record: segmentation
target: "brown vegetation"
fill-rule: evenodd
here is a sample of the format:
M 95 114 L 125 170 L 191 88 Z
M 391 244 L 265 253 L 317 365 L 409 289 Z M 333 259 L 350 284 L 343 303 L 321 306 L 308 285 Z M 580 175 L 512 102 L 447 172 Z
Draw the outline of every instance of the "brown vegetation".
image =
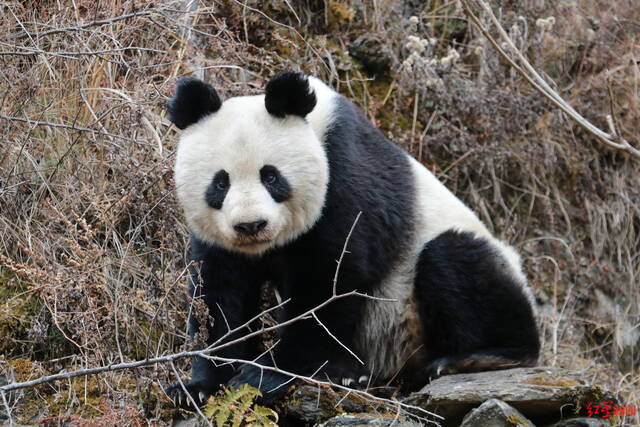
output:
M 542 362 L 575 369 L 616 391 L 622 404 L 638 404 L 640 384 L 640 162 L 622 152 L 606 147 L 540 96 L 494 50 L 478 30 L 470 25 L 458 1 L 255 1 L 223 0 L 212 2 L 122 0 L 100 1 L 2 1 L 0 76 L 0 384 L 67 370 L 146 358 L 190 348 L 185 333 L 187 231 L 174 197 L 171 168 L 177 133 L 165 118 L 164 104 L 179 76 L 193 74 L 211 82 L 224 97 L 259 92 L 270 75 L 289 67 L 319 76 L 359 104 L 372 122 L 431 169 L 498 234 L 520 249 L 540 307 L 545 352 Z M 595 125 L 607 130 L 606 115 L 611 115 L 620 134 L 635 147 L 640 147 L 640 11 L 635 0 L 589 1 L 497 1 L 494 11 L 514 41 L 563 98 Z M 73 425 L 159 424 L 169 420 L 171 407 L 160 389 L 175 380 L 169 366 L 156 367 L 75 379 L 12 393 L 8 402 L 17 421 L 56 425 L 68 420 Z M 491 28 L 487 17 L 478 8 L 475 13 Z

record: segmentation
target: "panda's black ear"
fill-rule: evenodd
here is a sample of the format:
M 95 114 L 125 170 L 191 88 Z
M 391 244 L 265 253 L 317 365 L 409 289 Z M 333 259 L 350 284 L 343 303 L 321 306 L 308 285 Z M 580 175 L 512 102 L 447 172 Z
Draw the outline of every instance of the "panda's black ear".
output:
M 311 88 L 307 76 L 302 74 L 290 71 L 285 71 L 273 77 L 266 85 L 265 98 L 265 106 L 268 112 L 277 117 L 284 117 L 287 115 L 295 115 L 304 117 L 313 110 L 317 102 L 315 94 Z
M 217 111 L 221 105 L 221 100 L 213 87 L 202 81 L 192 77 L 184 77 L 178 82 L 174 96 L 168 101 L 167 105 L 170 121 L 174 123 L 179 129 L 183 129 L 196 122 L 203 117 Z

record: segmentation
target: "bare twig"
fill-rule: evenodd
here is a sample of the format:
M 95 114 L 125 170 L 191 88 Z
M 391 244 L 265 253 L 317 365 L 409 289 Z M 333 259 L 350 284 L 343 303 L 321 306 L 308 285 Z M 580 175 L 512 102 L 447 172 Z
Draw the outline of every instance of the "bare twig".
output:
M 338 277 L 342 261 L 345 254 L 348 253 L 347 249 L 348 243 L 358 221 L 362 213 L 363 212 L 359 211 L 356 217 L 346 238 L 338 262 L 337 260 L 337 265 L 333 281 L 333 290 L 332 295 L 336 295 Z
M 93 51 L 52 51 L 36 50 L 36 49 L 25 51 L 0 51 L 0 56 L 28 56 L 43 55 L 58 56 L 68 58 L 72 58 L 82 56 L 102 55 L 104 54 L 124 52 L 128 50 L 147 51 L 158 53 L 167 53 L 164 51 L 155 49 L 132 46 L 130 47 L 126 47 L 114 49 L 108 49 Z
M 269 21 L 275 25 L 283 27 L 287 29 L 293 33 L 302 40 L 305 44 L 317 57 L 321 59 L 320 64 L 324 65 L 327 70 L 331 72 L 332 71 L 324 62 L 322 54 L 310 43 L 304 38 L 300 32 L 293 27 L 289 25 L 279 22 L 275 20 L 260 10 L 249 6 L 243 3 L 238 0 L 232 0 L 237 4 L 249 10 L 262 16 Z
M 93 21 L 83 24 L 61 28 L 58 28 L 40 32 L 32 33 L 25 32 L 9 34 L 6 38 L 7 40 L 14 39 L 19 39 L 31 37 L 39 38 L 45 36 L 67 32 L 74 32 L 93 27 L 111 24 L 120 21 L 141 16 L 147 16 L 152 14 L 152 9 L 143 11 L 122 15 L 111 18 Z
M 11 409 L 8 403 L 8 401 L 6 397 L 6 393 L 4 391 L 0 391 L 0 395 L 2 396 L 3 405 L 4 405 L 9 423 L 10 426 L 14 425 L 13 418 L 12 419 Z
M 18 121 L 27 123 L 31 125 L 41 126 L 45 126 L 57 128 L 69 129 L 83 132 L 87 132 L 95 134 L 107 136 L 123 140 L 130 141 L 132 140 L 132 138 L 105 132 L 93 129 L 75 126 L 76 125 L 68 125 L 60 123 L 55 123 L 42 121 L 32 120 L 28 118 L 11 116 L 0 115 L 0 119 L 11 121 Z
M 315 312 L 311 314 L 314 318 L 322 328 L 326 331 L 328 335 L 332 338 L 341 346 L 349 352 L 360 364 L 364 365 L 364 362 L 351 350 L 335 336 L 331 333 L 329 329 L 323 324 L 317 316 Z
M 440 419 L 444 419 L 443 417 L 419 407 L 394 400 L 384 398 L 373 395 L 365 391 L 355 389 L 329 381 L 324 381 L 313 378 L 313 376 L 306 376 L 300 375 L 275 367 L 260 364 L 255 361 L 227 358 L 216 356 L 206 356 L 207 359 L 226 362 L 245 364 L 266 370 L 271 371 L 297 379 L 309 382 L 314 384 L 327 386 L 364 397 L 373 401 L 380 402 L 391 405 L 420 412 L 426 415 Z M 438 422 L 426 419 L 433 424 Z
M 162 363 L 167 363 L 183 358 L 202 357 L 230 346 L 247 340 L 255 336 L 286 326 L 310 316 L 317 311 L 329 304 L 337 300 L 348 297 L 357 296 L 374 299 L 380 299 L 354 291 L 333 296 L 317 306 L 307 311 L 284 322 L 252 332 L 236 339 L 228 341 L 222 344 L 214 345 L 240 328 L 237 328 L 226 333 L 223 337 L 210 346 L 204 349 L 187 351 L 146 359 L 77 370 L 45 376 L 32 380 L 21 382 L 16 382 L 0 386 L 0 392 L 5 392 L 20 389 L 33 387 L 40 384 L 76 377 L 136 368 Z M 261 313 L 260 315 L 264 315 L 268 310 Z
M 365 294 L 353 290 L 345 293 L 333 296 L 317 306 L 304 312 L 301 314 L 285 321 L 269 327 L 259 329 L 244 336 L 213 347 L 215 344 L 220 342 L 237 330 L 238 328 L 228 332 L 213 344 L 203 350 L 209 353 L 216 351 L 247 340 L 255 336 L 269 332 L 294 323 L 300 320 L 306 319 L 322 308 L 339 299 L 355 296 L 363 297 L 364 298 L 383 301 L 397 301 L 393 299 L 381 298 Z M 264 311 L 261 315 L 265 313 Z
M 605 132 L 591 123 L 566 102 L 540 75 L 516 46 L 493 13 L 491 7 L 483 0 L 475 0 L 488 15 L 504 41 L 522 65 L 522 68 L 515 61 L 500 45 L 491 35 L 471 9 L 468 0 L 460 0 L 467 15 L 504 59 L 534 87 L 541 94 L 575 121 L 584 129 L 608 146 L 628 153 L 634 157 L 640 159 L 640 151 L 631 145 L 619 135 Z
M 197 412 L 206 422 L 210 427 L 214 427 L 213 426 L 206 416 L 205 417 L 191 395 L 187 390 L 182 380 L 178 371 L 177 370 L 173 361 L 171 361 L 170 364 L 172 370 L 178 381 L 180 386 L 189 402 L 196 410 Z

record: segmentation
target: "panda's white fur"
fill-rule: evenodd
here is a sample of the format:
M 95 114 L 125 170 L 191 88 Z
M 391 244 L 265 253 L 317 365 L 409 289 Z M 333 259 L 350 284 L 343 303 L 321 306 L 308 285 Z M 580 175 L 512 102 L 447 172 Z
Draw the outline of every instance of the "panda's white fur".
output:
M 183 207 L 188 225 L 197 237 L 208 243 L 220 245 L 230 250 L 258 255 L 270 248 L 283 245 L 306 231 L 317 221 L 323 207 L 328 179 L 328 164 L 322 145 L 314 130 L 304 118 L 289 116 L 283 119 L 273 117 L 264 109 L 264 95 L 232 98 L 224 102 L 216 113 L 205 117 L 184 131 L 178 147 L 175 165 L 175 179 L 178 198 Z M 276 203 L 261 183 L 257 172 L 265 164 L 275 165 L 290 181 L 293 194 L 291 198 L 283 203 Z M 218 170 L 226 170 L 232 183 L 221 210 L 216 210 L 207 205 L 203 197 L 212 178 Z M 239 242 L 233 227 L 235 223 L 263 219 L 269 222 L 261 237 L 261 242 Z M 317 119 L 314 126 L 321 132 L 328 119 L 329 111 L 319 110 L 309 115 Z M 247 126 L 236 119 L 243 116 L 252 126 Z

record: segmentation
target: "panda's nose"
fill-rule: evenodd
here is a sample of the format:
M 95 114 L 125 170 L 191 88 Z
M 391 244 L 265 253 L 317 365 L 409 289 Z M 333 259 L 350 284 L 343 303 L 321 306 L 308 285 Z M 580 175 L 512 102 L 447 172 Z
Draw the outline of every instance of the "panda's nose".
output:
M 259 220 L 254 222 L 249 222 L 239 223 L 233 226 L 238 233 L 246 235 L 251 236 L 256 234 L 266 227 L 267 221 L 263 220 Z

